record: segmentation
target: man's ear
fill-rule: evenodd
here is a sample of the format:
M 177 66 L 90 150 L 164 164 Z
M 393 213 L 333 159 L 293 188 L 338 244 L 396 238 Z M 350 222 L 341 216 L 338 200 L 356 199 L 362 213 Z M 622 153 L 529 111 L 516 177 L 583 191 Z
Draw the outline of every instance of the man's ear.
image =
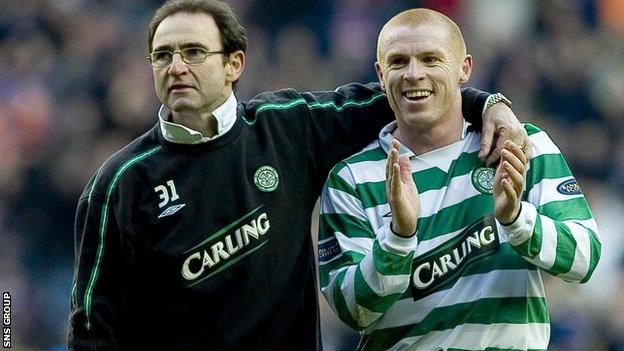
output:
M 462 63 L 460 77 L 460 84 L 467 83 L 470 78 L 472 71 L 473 59 L 471 55 L 467 54 L 464 58 L 463 62 Z
M 228 61 L 226 64 L 226 80 L 229 82 L 234 82 L 238 80 L 242 73 L 244 69 L 245 61 L 245 55 L 243 51 L 237 50 L 229 55 Z
M 378 63 L 380 62 L 375 62 L 375 68 L 378 78 L 381 88 L 385 93 L 386 90 L 384 82 L 383 75 L 384 74 L 381 65 Z

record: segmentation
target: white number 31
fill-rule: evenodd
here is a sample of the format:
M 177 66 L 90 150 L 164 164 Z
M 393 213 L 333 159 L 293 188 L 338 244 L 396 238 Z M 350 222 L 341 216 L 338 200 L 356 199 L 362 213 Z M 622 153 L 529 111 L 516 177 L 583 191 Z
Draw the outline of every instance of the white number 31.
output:
M 159 208 L 161 208 L 171 201 L 175 201 L 179 198 L 173 180 L 168 180 L 166 183 L 167 186 L 163 185 L 159 185 L 154 188 L 154 191 L 159 195 L 159 199 L 161 200 L 159 204 Z

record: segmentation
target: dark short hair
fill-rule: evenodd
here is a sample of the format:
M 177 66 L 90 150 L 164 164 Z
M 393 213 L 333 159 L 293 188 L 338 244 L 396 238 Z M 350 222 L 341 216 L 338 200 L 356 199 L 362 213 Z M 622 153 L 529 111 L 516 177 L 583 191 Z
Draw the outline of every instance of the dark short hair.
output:
M 148 46 L 150 53 L 153 48 L 153 39 L 157 28 L 165 18 L 174 14 L 182 12 L 194 14 L 195 13 L 204 13 L 213 17 L 219 30 L 221 45 L 224 52 L 223 59 L 224 65 L 227 60 L 227 55 L 238 50 L 246 52 L 247 40 L 246 30 L 240 23 L 234 12 L 229 5 L 223 2 L 215 0 L 169 0 L 159 8 L 156 11 L 150 22 L 148 29 Z
M 220 1 L 212 0 L 169 0 L 156 11 L 149 24 L 148 37 L 148 46 L 151 53 L 152 47 L 152 43 L 155 32 L 160 23 L 167 17 L 180 12 L 193 13 L 204 13 L 213 17 L 219 29 L 221 42 L 224 53 L 229 54 L 238 50 L 246 52 L 247 38 L 245 30 L 229 5 Z

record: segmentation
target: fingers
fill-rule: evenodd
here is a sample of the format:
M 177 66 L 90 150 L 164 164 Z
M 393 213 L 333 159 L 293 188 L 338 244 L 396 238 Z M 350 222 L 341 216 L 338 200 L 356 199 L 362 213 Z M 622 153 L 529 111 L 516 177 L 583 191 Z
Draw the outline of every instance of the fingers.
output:
M 523 174 L 525 171 L 525 163 L 526 161 L 521 160 L 517 155 L 509 150 L 509 149 L 506 148 L 502 150 L 502 154 L 501 161 L 502 163 L 506 162 L 510 164 L 514 169 Z M 520 151 L 519 151 L 522 156 L 521 158 L 524 159 L 524 154 Z
M 504 142 L 504 147 L 501 152 L 502 154 L 501 163 L 499 169 L 501 172 L 503 187 L 507 193 L 507 186 L 514 190 L 514 196 L 518 197 L 521 196 L 525 181 L 525 175 L 527 159 L 525 154 L 520 146 L 509 140 Z
M 399 162 L 399 144 L 397 140 L 393 140 L 389 152 L 386 167 L 386 193 L 389 203 L 396 199 L 397 186 L 394 181 L 395 176 L 400 179 L 400 170 L 394 166 L 399 167 L 398 160 Z M 402 188 L 398 187 L 398 191 Z
M 410 160 L 409 162 L 409 157 L 405 156 L 400 156 L 399 158 L 399 162 L 401 179 L 404 183 L 408 183 L 413 182 L 411 167 Z
M 401 198 L 402 194 L 402 185 L 400 167 L 398 163 L 394 163 L 392 167 L 393 168 L 392 173 L 392 177 L 390 182 L 391 184 L 391 191 L 393 202 Z
M 526 153 L 527 149 L 530 153 L 530 144 L 531 145 L 526 131 L 524 128 L 520 128 L 514 132 L 504 136 L 504 139 L 512 141 L 515 145 L 519 145 L 523 148 Z M 527 159 L 530 159 L 530 154 L 527 157 Z
M 494 122 L 490 119 L 484 119 L 483 123 L 482 132 L 482 138 L 480 144 L 480 149 L 478 155 L 479 158 L 483 160 L 485 159 L 487 164 L 489 165 L 486 158 L 490 153 L 495 134 L 495 129 Z
M 523 173 L 521 173 L 516 169 L 507 161 L 503 161 L 502 165 L 504 170 L 506 174 L 503 174 L 503 181 L 510 182 L 515 192 L 516 196 L 520 196 L 524 185 L 524 177 Z
M 530 149 L 530 141 L 526 140 L 527 144 L 518 144 L 515 142 L 511 140 L 506 140 L 503 146 L 505 148 L 510 150 L 514 155 L 520 159 L 522 163 L 526 164 L 528 160 L 527 155 L 526 157 L 525 150 L 526 150 Z
M 516 198 L 517 198 L 517 194 L 516 191 L 513 186 L 508 179 L 503 179 L 502 182 L 503 189 L 509 203 L 514 203 Z
M 391 179 L 393 170 L 393 165 L 398 162 L 399 155 L 398 148 L 398 141 L 396 145 L 395 146 L 395 141 L 393 141 L 390 149 L 386 166 L 386 179 Z
M 489 154 L 486 158 L 485 161 L 486 166 L 490 166 L 500 159 L 500 147 L 499 149 L 498 147 L 493 150 Z

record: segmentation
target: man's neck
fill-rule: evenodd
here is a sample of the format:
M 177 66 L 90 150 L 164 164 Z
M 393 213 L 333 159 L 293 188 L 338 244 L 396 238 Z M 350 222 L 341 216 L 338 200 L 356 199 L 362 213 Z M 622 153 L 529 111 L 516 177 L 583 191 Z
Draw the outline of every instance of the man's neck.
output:
M 401 143 L 407 147 L 416 155 L 421 155 L 440 148 L 454 143 L 461 140 L 463 128 L 463 120 L 461 113 L 451 118 L 448 118 L 434 125 L 420 128 L 403 124 L 397 120 L 397 128 L 393 133 L 394 137 L 398 139 Z
M 215 136 L 218 132 L 218 126 L 216 118 L 210 113 L 206 114 L 188 113 L 178 113 L 172 110 L 172 116 L 173 122 L 183 125 L 187 127 L 196 131 L 201 132 L 204 137 L 211 137 Z

